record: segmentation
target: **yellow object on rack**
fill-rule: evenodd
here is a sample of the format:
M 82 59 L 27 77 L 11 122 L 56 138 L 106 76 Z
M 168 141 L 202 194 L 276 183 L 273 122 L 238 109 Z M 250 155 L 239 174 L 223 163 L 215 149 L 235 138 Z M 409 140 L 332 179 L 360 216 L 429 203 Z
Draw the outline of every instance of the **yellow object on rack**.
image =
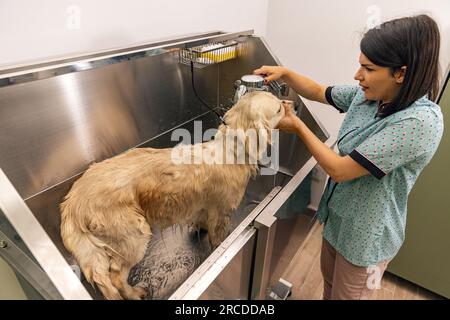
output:
M 216 63 L 221 62 L 232 59 L 236 57 L 236 46 L 225 46 L 222 44 L 217 44 L 213 45 L 202 47 L 203 51 L 208 51 L 204 53 L 200 53 L 199 57 L 203 58 L 208 59 Z
M 237 41 L 226 41 L 225 42 L 206 44 L 208 45 L 199 46 L 188 49 L 184 49 L 179 51 L 180 62 L 184 64 L 189 65 L 194 61 L 196 68 L 202 68 L 213 64 L 218 63 L 236 58 L 242 53 L 242 48 Z

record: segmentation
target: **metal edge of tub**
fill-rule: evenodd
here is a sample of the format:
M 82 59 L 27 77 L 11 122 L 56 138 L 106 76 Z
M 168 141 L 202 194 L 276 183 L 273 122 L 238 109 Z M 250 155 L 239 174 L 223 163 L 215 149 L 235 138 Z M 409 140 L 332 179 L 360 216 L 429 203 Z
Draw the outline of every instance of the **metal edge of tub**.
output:
M 2 250 L 9 249 L 9 253 L 1 254 L 8 260 L 8 256 L 13 256 L 21 262 L 16 268 L 26 280 L 36 282 L 38 290 L 44 298 L 59 299 L 67 299 L 88 300 L 92 299 L 74 272 L 49 237 L 24 201 L 18 193 L 1 168 L 0 169 L 0 208 L 34 256 L 42 269 L 38 268 L 32 259 L 27 256 L 11 242 L 6 245 Z
M 166 40 L 157 41 L 139 45 L 132 47 L 127 47 L 102 51 L 86 53 L 72 56 L 66 56 L 50 60 L 44 61 L 40 63 L 32 62 L 28 64 L 0 67 L 0 80 L 14 80 L 15 77 L 30 75 L 35 76 L 28 79 L 23 79 L 21 83 L 25 82 L 39 80 L 74 72 L 80 72 L 75 67 L 81 63 L 90 63 L 89 67 L 85 66 L 82 70 L 94 69 L 104 65 L 97 62 L 102 61 L 108 58 L 131 55 L 131 54 L 165 48 L 170 49 L 182 49 L 215 42 L 237 39 L 241 37 L 253 36 L 255 30 L 245 30 L 245 31 L 225 33 L 220 31 L 203 33 L 182 38 L 173 38 Z M 10 81 L 0 82 L 0 87 L 10 85 Z
M 169 298 L 169 300 L 185 300 L 198 299 L 201 295 L 217 277 L 233 258 L 243 247 L 256 231 L 251 225 L 254 220 L 280 191 L 281 187 L 277 186 L 271 191 L 233 231 L 216 249 Z

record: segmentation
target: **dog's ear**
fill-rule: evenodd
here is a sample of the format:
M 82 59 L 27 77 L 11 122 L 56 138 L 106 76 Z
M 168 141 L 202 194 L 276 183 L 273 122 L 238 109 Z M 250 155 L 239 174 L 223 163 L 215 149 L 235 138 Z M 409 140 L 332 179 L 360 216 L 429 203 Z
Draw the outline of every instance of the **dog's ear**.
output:
M 261 119 L 255 122 L 255 128 L 257 132 L 257 149 L 258 159 L 262 159 L 263 155 L 267 150 L 268 146 L 272 144 L 272 131 L 270 127 L 268 122 L 262 119 Z
M 236 128 L 238 118 L 239 118 L 238 110 L 241 109 L 239 107 L 240 102 L 238 102 L 230 109 L 226 112 L 223 118 L 224 122 L 229 126 L 233 128 Z
M 256 128 L 258 132 L 258 136 L 260 136 L 259 141 L 263 144 L 267 146 L 272 144 L 272 129 L 271 129 L 268 121 L 263 119 L 260 119 L 256 121 L 255 128 Z

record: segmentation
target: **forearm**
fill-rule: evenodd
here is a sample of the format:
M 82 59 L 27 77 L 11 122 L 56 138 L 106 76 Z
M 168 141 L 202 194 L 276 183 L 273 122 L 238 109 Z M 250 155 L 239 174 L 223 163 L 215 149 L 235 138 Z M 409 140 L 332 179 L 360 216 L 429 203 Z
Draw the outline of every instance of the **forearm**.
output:
M 341 180 L 339 176 L 339 168 L 342 157 L 336 153 L 332 150 L 315 136 L 314 134 L 303 122 L 299 121 L 296 127 L 296 133 L 302 140 L 312 155 L 317 161 L 319 164 L 332 179 L 336 181 Z
M 318 162 L 319 164 L 335 182 L 342 182 L 350 180 L 369 174 L 369 172 L 365 167 L 354 160 L 349 155 L 341 156 L 332 150 L 315 136 L 315 134 L 295 115 L 290 107 L 283 103 L 283 107 L 285 108 L 285 116 L 279 122 L 277 126 L 278 129 L 286 132 L 297 134 L 304 143 L 312 155 Z
M 309 100 L 316 101 L 323 103 L 327 103 L 325 96 L 326 87 L 321 85 L 310 79 L 306 77 L 287 69 L 285 69 L 285 73 L 282 77 L 282 79 L 286 84 L 297 92 L 301 96 Z

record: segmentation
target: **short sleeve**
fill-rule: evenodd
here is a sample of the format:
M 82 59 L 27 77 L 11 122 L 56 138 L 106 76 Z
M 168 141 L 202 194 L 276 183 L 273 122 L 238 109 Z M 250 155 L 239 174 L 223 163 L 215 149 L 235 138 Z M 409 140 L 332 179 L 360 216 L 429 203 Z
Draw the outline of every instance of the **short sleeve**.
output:
M 428 118 L 426 121 L 416 117 L 410 117 L 387 125 L 386 127 L 366 140 L 348 155 L 366 169 L 374 176 L 379 179 L 398 167 L 422 157 L 432 157 L 438 146 L 443 133 L 443 126 L 441 122 L 434 123 Z
M 327 87 L 325 94 L 327 102 L 334 107 L 341 113 L 347 112 L 350 106 L 358 91 L 359 87 L 351 85 L 341 85 L 337 86 L 331 86 Z

